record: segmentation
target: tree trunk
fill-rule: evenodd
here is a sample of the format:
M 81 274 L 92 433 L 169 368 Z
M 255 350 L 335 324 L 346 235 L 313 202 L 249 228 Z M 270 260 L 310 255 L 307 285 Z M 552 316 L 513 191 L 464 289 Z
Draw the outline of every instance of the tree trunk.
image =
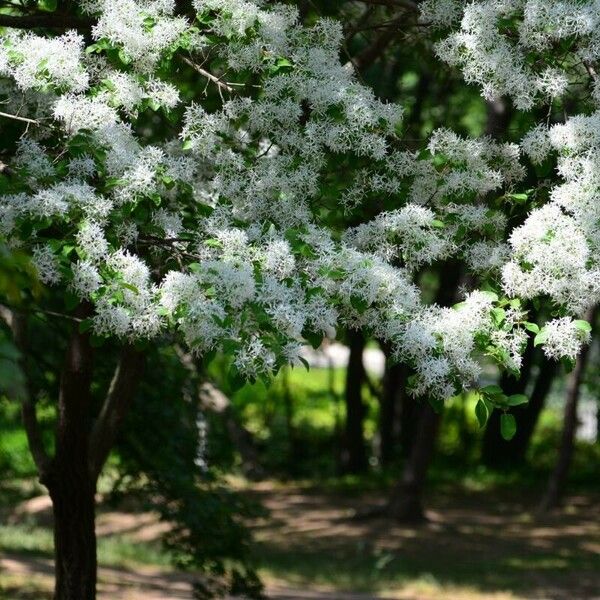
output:
M 397 443 L 399 430 L 398 426 L 406 379 L 406 367 L 401 364 L 392 364 L 390 360 L 386 355 L 386 366 L 383 383 L 383 390 L 381 395 L 379 421 L 379 457 L 381 466 L 387 466 L 392 463 L 396 455 Z
M 495 139 L 500 139 L 507 129 L 512 117 L 512 113 L 511 106 L 507 104 L 502 98 L 486 102 L 487 121 L 486 124 L 486 135 L 488 135 Z
M 420 406 L 415 402 L 414 398 L 410 397 L 404 389 L 400 398 L 398 419 L 397 424 L 399 435 L 401 453 L 402 459 L 408 459 L 415 441 L 419 418 L 420 410 Z
M 94 510 L 96 481 L 90 468 L 89 454 L 92 366 L 92 352 L 87 335 L 75 331 L 70 340 L 60 386 L 55 455 L 47 483 L 53 505 L 55 556 L 55 600 L 95 600 L 97 562 L 96 557 L 95 522 Z
M 543 513 L 559 506 L 563 495 L 571 463 L 574 450 L 575 435 L 577 427 L 577 407 L 589 352 L 589 346 L 584 346 L 568 379 L 564 412 L 564 421 L 560 447 L 556 464 L 548 482 L 546 491 L 539 506 L 539 512 Z M 593 323 L 594 311 L 589 311 L 585 319 Z
M 558 366 L 556 362 L 543 357 L 540 367 L 528 404 L 515 408 L 514 413 L 517 423 L 517 430 L 513 439 L 508 442 L 502 439 L 501 443 L 496 446 L 496 454 L 493 462 L 486 462 L 487 466 L 502 467 L 523 463 L 528 447 L 542 410 L 558 372 Z M 500 412 L 494 410 L 495 417 L 499 425 Z
M 50 493 L 53 505 L 55 558 L 55 600 L 94 600 L 96 596 L 96 573 L 97 567 L 95 525 L 95 488 L 94 483 L 81 477 L 82 473 L 76 465 L 71 464 L 68 471 L 64 472 L 53 485 Z M 56 468 L 65 468 L 64 464 Z
M 365 346 L 365 338 L 360 332 L 350 331 L 348 336 L 350 351 L 347 373 L 345 394 L 346 408 L 346 420 L 343 459 L 343 467 L 346 473 L 357 473 L 364 472 L 367 467 L 367 459 L 363 428 L 363 422 L 365 414 L 365 408 L 362 398 L 362 386 L 365 376 L 363 361 L 363 353 Z
M 240 455 L 244 475 L 252 480 L 259 480 L 265 477 L 266 473 L 260 462 L 260 458 L 253 435 L 243 425 L 238 422 L 229 398 L 211 382 L 205 381 L 199 387 L 199 396 L 202 409 L 219 415 L 223 418 L 227 432 L 234 447 Z
M 514 437 L 511 441 L 505 441 L 501 434 L 500 423 L 501 411 L 493 411 L 488 422 L 483 436 L 481 452 L 483 464 L 489 468 L 498 469 L 514 465 L 516 461 L 523 458 L 524 454 L 517 451 L 517 446 L 525 442 L 525 449 L 529 440 L 529 436 L 516 442 Z M 540 354 L 540 371 L 534 389 L 538 388 L 544 377 L 549 375 L 556 362 L 547 360 L 540 353 L 535 351 L 533 344 L 529 343 L 525 352 L 520 376 L 518 379 L 508 374 L 503 375 L 499 383 L 506 395 L 525 394 L 531 375 L 533 365 L 536 354 Z M 532 432 L 545 398 L 545 393 L 540 402 L 537 402 L 533 410 L 529 403 L 524 407 L 517 407 L 511 411 L 517 421 L 517 432 L 523 438 L 522 427 L 526 427 L 525 422 L 534 419 L 531 429 Z M 539 411 L 535 411 L 539 404 Z
M 424 402 L 414 413 L 417 423 L 408 458 L 404 466 L 402 475 L 391 496 L 388 506 L 389 513 L 397 520 L 407 522 L 421 521 L 425 519 L 422 497 L 428 469 L 434 452 L 441 416 L 433 410 L 429 403 Z M 459 265 L 455 262 L 450 262 L 441 268 L 439 286 L 436 296 L 436 303 L 442 306 L 450 306 L 455 300 L 461 273 Z
M 390 515 L 395 519 L 402 522 L 417 522 L 425 520 L 422 495 L 429 465 L 433 455 L 438 430 L 441 418 L 439 414 L 435 413 L 429 404 L 424 404 L 420 407 L 417 431 L 410 455 L 403 471 L 402 477 L 393 491 L 388 507 Z

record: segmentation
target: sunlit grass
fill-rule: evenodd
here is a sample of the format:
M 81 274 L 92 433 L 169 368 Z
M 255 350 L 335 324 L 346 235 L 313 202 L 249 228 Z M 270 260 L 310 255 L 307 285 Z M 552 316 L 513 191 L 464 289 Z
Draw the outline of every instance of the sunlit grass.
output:
M 154 565 L 166 568 L 170 566 L 169 555 L 163 548 L 160 541 L 146 541 L 141 543 L 124 535 L 112 535 L 98 538 L 98 561 L 101 566 L 128 567 L 133 568 L 137 565 Z M 50 529 L 34 525 L 16 524 L 0 526 L 0 551 L 4 553 L 24 554 L 51 558 L 53 554 L 53 535 Z

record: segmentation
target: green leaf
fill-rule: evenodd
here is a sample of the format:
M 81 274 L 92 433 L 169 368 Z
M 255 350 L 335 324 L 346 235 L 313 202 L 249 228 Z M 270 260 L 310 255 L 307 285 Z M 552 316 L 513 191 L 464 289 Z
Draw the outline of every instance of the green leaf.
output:
M 131 59 L 127 53 L 123 48 L 119 48 L 118 51 L 118 56 L 121 61 L 124 65 L 129 65 L 127 64 L 131 63 Z
M 435 228 L 444 228 L 445 226 L 444 222 L 440 220 L 436 219 L 435 218 L 432 222 L 431 220 L 431 226 Z
M 494 302 L 496 302 L 500 299 L 499 298 L 497 294 L 493 292 L 488 290 L 485 290 L 481 292 L 481 293 L 489 298 Z
M 523 394 L 513 394 L 515 395 L 508 396 L 508 405 L 511 406 L 517 406 L 525 404 L 527 404 L 529 400 L 527 396 Z
M 500 325 L 504 320 L 506 317 L 506 312 L 504 309 L 500 308 L 494 308 L 491 312 L 492 315 L 496 324 Z
M 228 374 L 227 381 L 230 387 L 232 392 L 235 392 L 242 388 L 248 381 L 240 374 L 236 371 L 233 371 Z
M 318 349 L 323 341 L 323 335 L 319 333 L 307 332 L 304 336 L 305 338 L 314 349 Z
M 535 323 L 529 322 L 525 322 L 524 325 L 526 330 L 527 330 L 535 334 L 539 334 L 540 330 L 539 326 Z
M 480 391 L 484 394 L 490 396 L 494 396 L 503 395 L 503 390 L 497 385 L 490 385 L 483 387 Z
M 369 305 L 365 299 L 355 295 L 351 295 L 350 302 L 351 306 L 361 314 L 365 312 Z
M 483 428 L 487 422 L 489 416 L 489 412 L 487 407 L 484 401 L 480 399 L 477 403 L 475 408 L 475 412 L 480 428 Z
M 516 201 L 520 203 L 525 202 L 527 201 L 528 197 L 529 196 L 525 193 L 513 193 L 515 194 L 510 194 L 507 196 L 511 199 Z
M 586 333 L 590 333 L 592 331 L 592 327 L 590 323 L 584 320 L 575 320 L 573 324 L 577 327 L 576 328 Z
M 301 357 L 298 357 L 300 361 L 305 367 L 307 371 L 310 371 L 310 366 L 308 362 L 305 358 Z
M 90 318 L 86 318 L 88 319 L 85 319 L 79 323 L 78 329 L 80 333 L 84 333 L 91 329 L 91 328 L 93 324 L 93 320 Z
M 516 432 L 516 421 L 513 415 L 508 413 L 501 414 L 501 434 L 504 440 L 508 441 L 512 439 Z
M 137 295 L 140 293 L 138 288 L 132 284 L 125 282 L 123 282 L 122 285 L 125 288 L 133 292 Z
M 546 327 L 543 327 L 535 337 L 534 340 L 534 346 L 537 346 L 542 344 L 546 342 L 548 337 L 548 331 Z

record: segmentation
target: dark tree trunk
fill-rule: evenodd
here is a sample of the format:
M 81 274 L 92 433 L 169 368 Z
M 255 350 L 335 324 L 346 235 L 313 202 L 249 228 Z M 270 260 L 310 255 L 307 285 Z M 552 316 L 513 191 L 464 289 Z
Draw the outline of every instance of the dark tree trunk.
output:
M 95 596 L 96 580 L 95 493 L 96 482 L 90 467 L 89 454 L 92 364 L 92 352 L 87 335 L 75 332 L 70 341 L 61 380 L 59 399 L 55 457 L 46 483 L 53 503 L 55 556 L 55 600 L 93 600 Z
M 487 115 L 486 134 L 496 139 L 500 139 L 507 129 L 512 117 L 512 112 L 510 106 L 502 99 L 497 99 L 495 100 L 486 102 Z
M 383 384 L 383 391 L 381 396 L 379 420 L 379 435 L 380 439 L 379 454 L 380 462 L 382 466 L 386 466 L 392 463 L 395 457 L 396 449 L 398 415 L 406 380 L 406 366 L 399 364 L 392 364 L 388 357 L 386 360 L 386 367 Z
M 51 496 L 53 505 L 55 557 L 55 600 L 92 600 L 96 598 L 96 572 L 97 568 L 95 526 L 95 487 L 92 481 L 82 479 L 80 470 L 76 465 L 70 464 L 68 473 L 73 475 L 74 479 L 65 476 L 52 485 Z
M 398 420 L 397 424 L 399 435 L 401 455 L 403 459 L 408 459 L 412 448 L 414 444 L 419 419 L 420 407 L 413 398 L 408 395 L 404 389 L 400 399 Z
M 527 450 L 538 420 L 558 371 L 558 363 L 541 356 L 541 362 L 534 386 L 531 392 L 528 404 L 514 409 L 514 414 L 517 424 L 517 432 L 511 441 L 505 441 L 500 434 L 500 411 L 493 412 L 488 423 L 488 428 L 492 428 L 495 434 L 493 440 L 485 440 L 488 436 L 487 429 L 484 438 L 483 453 L 482 457 L 485 465 L 494 468 L 506 468 L 524 462 Z
M 407 522 L 415 522 L 425 519 L 422 497 L 428 469 L 434 453 L 441 416 L 432 409 L 429 403 L 425 402 L 415 409 L 416 426 L 414 438 L 400 479 L 392 493 L 388 506 L 389 513 L 397 520 Z M 455 300 L 461 273 L 458 263 L 451 262 L 441 268 L 439 286 L 436 296 L 436 302 L 442 306 L 450 306 Z
M 544 512 L 559 506 L 563 496 L 574 450 L 575 435 L 577 427 L 577 407 L 589 352 L 589 346 L 584 346 L 568 379 L 564 412 L 563 428 L 557 461 L 548 482 L 546 491 L 539 506 L 539 512 Z M 588 321 L 593 322 L 594 313 L 590 310 L 586 316 Z
M 402 477 L 393 491 L 388 507 L 390 515 L 395 519 L 402 522 L 419 522 L 425 519 L 422 496 L 428 469 L 434 452 L 438 429 L 441 418 L 439 414 L 435 413 L 429 404 L 424 404 L 420 407 L 417 431 L 410 455 L 403 471 Z
M 516 445 L 514 439 L 508 442 L 502 438 L 500 427 L 500 411 L 493 411 L 487 424 L 482 441 L 482 463 L 491 468 L 500 468 L 512 465 L 516 456 L 509 457 Z M 533 344 L 529 343 L 524 354 L 522 368 L 518 379 L 509 374 L 503 374 L 499 384 L 507 395 L 524 394 L 530 380 L 535 357 L 538 353 L 541 361 L 540 370 L 540 376 L 544 375 L 541 371 L 550 364 L 535 350 Z M 518 424 L 517 429 L 519 432 L 521 420 L 526 420 L 525 411 L 521 407 L 512 411 Z
M 363 422 L 365 414 L 365 408 L 362 397 L 362 387 L 365 377 L 363 362 L 363 353 L 365 346 L 365 339 L 362 333 L 350 330 L 348 337 L 350 352 L 347 372 L 345 393 L 346 411 L 346 418 L 343 460 L 343 469 L 349 473 L 359 473 L 365 471 L 367 467 L 367 459 L 363 428 Z

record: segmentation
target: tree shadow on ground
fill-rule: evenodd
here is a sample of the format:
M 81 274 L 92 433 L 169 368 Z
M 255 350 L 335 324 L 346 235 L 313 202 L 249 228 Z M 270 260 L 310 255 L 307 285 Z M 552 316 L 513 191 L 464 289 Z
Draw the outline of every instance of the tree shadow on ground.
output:
M 322 584 L 348 590 L 390 591 L 405 588 L 409 582 L 420 581 L 440 590 L 440 599 L 448 589 L 463 587 L 483 593 L 506 592 L 515 597 L 569 600 L 600 598 L 600 508 L 597 494 L 582 494 L 570 498 L 564 511 L 534 521 L 527 508 L 535 505 L 535 499 L 506 493 L 452 493 L 431 497 L 428 523 L 416 527 L 396 524 L 385 518 L 357 520 L 351 517 L 364 506 L 381 504 L 383 499 L 368 495 L 360 498 L 310 492 L 297 489 L 262 491 L 257 493 L 271 513 L 271 519 L 256 524 L 255 532 L 260 545 L 261 560 L 269 573 L 300 585 Z

